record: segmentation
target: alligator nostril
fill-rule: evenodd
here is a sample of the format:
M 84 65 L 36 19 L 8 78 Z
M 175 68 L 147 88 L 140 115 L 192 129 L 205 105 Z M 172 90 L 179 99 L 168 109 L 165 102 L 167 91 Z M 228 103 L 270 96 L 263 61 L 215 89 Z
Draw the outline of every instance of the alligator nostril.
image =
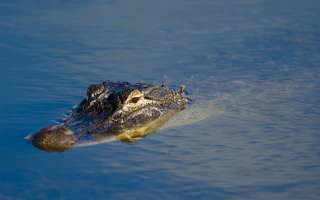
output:
M 65 127 L 61 126 L 52 126 L 50 127 L 41 129 L 40 131 L 33 135 L 30 139 L 33 145 L 38 148 L 47 151 L 64 151 L 70 148 L 75 144 L 77 140 L 71 130 Z

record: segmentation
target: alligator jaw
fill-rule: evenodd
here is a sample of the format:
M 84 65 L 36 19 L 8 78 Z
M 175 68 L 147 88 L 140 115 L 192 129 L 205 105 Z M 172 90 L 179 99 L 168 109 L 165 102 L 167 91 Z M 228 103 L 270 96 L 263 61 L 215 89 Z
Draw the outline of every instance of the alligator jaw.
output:
M 157 119 L 146 124 L 136 127 L 129 129 L 124 130 L 116 136 L 116 138 L 123 142 L 133 142 L 139 140 L 148 135 L 156 131 L 165 123 L 171 118 L 176 115 L 178 111 L 177 110 L 173 110 L 173 111 L 167 113 L 163 115 Z

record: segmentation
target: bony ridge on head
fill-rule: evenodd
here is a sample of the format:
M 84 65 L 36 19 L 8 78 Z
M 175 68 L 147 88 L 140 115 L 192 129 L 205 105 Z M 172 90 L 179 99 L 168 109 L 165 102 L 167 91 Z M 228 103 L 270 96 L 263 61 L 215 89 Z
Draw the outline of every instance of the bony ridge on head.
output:
M 178 92 L 181 94 L 185 92 L 185 90 L 186 86 L 182 84 L 179 86 L 179 88 Z

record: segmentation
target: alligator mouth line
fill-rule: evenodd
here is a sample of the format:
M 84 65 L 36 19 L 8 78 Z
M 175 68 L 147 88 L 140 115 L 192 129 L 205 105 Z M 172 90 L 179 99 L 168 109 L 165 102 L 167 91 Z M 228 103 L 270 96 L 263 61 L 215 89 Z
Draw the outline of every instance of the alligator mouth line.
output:
M 135 142 L 155 132 L 161 128 L 163 124 L 164 124 L 171 118 L 176 115 L 176 111 L 170 111 L 157 119 L 146 124 L 131 128 L 122 130 L 118 135 L 114 135 L 110 138 L 110 134 L 106 133 L 92 134 L 91 137 L 93 138 L 94 144 L 104 143 L 110 141 L 115 141 L 117 140 L 122 142 L 129 143 Z M 29 141 L 35 146 L 45 151 L 50 152 L 62 152 L 74 147 L 88 146 L 88 144 L 76 144 L 77 141 L 81 141 L 80 138 L 75 137 L 74 142 L 60 143 L 61 144 L 49 145 L 36 143 L 33 141 L 39 141 L 39 139 L 35 140 L 34 135 L 28 134 L 24 139 Z M 72 137 L 76 135 L 69 130 L 67 130 L 69 135 Z M 62 128 L 60 127 L 56 126 L 51 128 L 52 130 Z M 56 135 L 53 136 L 56 137 Z

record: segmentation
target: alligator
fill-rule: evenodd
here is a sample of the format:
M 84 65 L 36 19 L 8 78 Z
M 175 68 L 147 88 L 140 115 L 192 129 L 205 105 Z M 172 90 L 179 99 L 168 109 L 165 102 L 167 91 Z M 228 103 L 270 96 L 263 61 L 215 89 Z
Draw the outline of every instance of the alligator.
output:
M 58 124 L 43 128 L 29 137 L 32 145 L 42 150 L 52 152 L 60 152 L 65 151 L 71 148 L 81 141 L 87 138 L 92 138 L 97 141 L 107 137 L 113 136 L 121 141 L 128 142 L 139 140 L 147 135 L 156 131 L 166 122 L 180 111 L 185 109 L 188 101 L 185 92 L 185 86 L 181 85 L 177 90 L 171 89 L 164 85 L 157 85 L 146 83 L 137 83 L 105 81 L 101 83 L 90 85 L 87 90 L 87 97 L 81 103 L 74 107 L 71 113 Z

